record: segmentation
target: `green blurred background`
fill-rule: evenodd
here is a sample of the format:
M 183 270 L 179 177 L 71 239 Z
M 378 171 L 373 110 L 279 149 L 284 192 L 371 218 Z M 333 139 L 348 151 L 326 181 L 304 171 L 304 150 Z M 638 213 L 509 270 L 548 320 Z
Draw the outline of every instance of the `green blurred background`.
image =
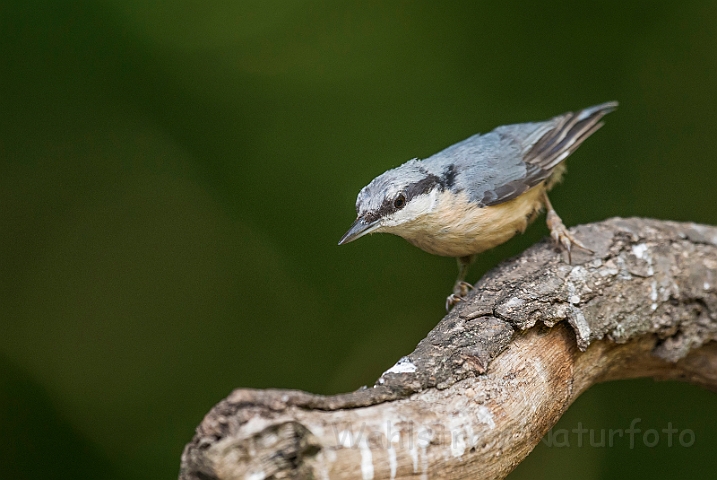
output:
M 140 0 L 62 1 L 6 0 L 0 4 L 0 412 L 0 479 L 176 479 L 181 450 L 206 412 L 235 387 L 283 387 L 328 394 L 352 390 L 373 381 L 420 340 L 443 315 L 443 303 L 456 274 L 455 261 L 425 254 L 397 237 L 377 235 L 341 248 L 335 244 L 354 218 L 355 194 L 374 176 L 413 157 L 425 157 L 472 134 L 507 123 L 545 119 L 565 111 L 615 99 L 622 105 L 570 161 L 567 180 L 553 192 L 553 203 L 568 225 L 634 215 L 717 224 L 714 183 L 717 172 L 717 3 L 700 1 L 518 2 L 372 2 L 192 0 L 149 2 Z M 602 385 L 587 392 L 555 428 L 627 429 L 635 417 L 643 428 L 692 429 L 696 439 L 692 447 L 619 443 L 611 448 L 540 446 L 510 478 L 714 478 L 717 470 L 717 396 L 694 387 L 643 380 Z M 480 257 L 470 279 L 548 234 L 541 219 L 524 235 Z

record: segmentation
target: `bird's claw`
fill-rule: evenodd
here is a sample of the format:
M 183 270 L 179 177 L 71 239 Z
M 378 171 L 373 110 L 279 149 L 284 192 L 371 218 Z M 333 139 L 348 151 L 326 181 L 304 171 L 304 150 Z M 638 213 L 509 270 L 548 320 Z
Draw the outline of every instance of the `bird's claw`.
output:
M 550 231 L 551 237 L 557 245 L 561 247 L 567 251 L 569 263 L 572 264 L 572 259 L 571 254 L 573 246 L 577 247 L 590 254 L 595 253 L 572 235 L 565 226 L 560 218 L 555 211 L 551 209 L 547 214 L 546 222 Z
M 456 305 L 463 300 L 463 298 L 455 294 L 451 294 L 447 297 L 445 306 L 447 312 L 451 312 L 449 311 Z
M 456 305 L 460 302 L 464 300 L 464 298 L 474 287 L 469 283 L 464 281 L 460 281 L 455 284 L 452 294 L 447 297 L 446 302 L 446 311 L 448 312 Z

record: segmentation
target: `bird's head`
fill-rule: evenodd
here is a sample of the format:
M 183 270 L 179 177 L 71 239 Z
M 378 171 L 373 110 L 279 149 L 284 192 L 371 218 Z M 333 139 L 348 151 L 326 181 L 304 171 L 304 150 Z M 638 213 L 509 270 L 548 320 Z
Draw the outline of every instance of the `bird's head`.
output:
M 430 172 L 421 161 L 414 159 L 377 177 L 361 190 L 356 200 L 357 219 L 339 242 L 339 246 L 350 242 L 370 233 L 379 232 L 393 233 L 402 236 L 404 231 L 435 208 L 439 193 L 452 185 L 447 185 L 447 179 L 452 182 L 453 172 L 438 174 Z

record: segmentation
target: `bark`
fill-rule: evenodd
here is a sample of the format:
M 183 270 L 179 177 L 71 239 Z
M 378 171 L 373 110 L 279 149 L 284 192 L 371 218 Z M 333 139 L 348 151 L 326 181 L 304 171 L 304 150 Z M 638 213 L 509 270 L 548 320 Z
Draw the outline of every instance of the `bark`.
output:
M 503 478 L 522 461 L 579 395 L 596 382 L 644 376 L 685 381 L 717 390 L 717 273 L 717 227 L 665 221 L 617 218 L 572 229 L 595 254 L 573 252 L 573 265 L 547 241 L 498 266 L 479 281 L 470 296 L 442 320 L 414 350 L 381 376 L 374 386 L 343 395 L 321 396 L 298 391 L 237 389 L 206 415 L 182 456 L 180 480 L 314 478 L 322 479 Z

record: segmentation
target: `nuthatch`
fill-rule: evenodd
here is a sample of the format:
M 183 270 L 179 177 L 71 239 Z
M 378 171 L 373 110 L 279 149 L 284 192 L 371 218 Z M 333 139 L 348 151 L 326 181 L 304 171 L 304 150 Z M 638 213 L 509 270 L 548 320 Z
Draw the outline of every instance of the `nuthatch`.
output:
M 438 255 L 457 257 L 459 273 L 451 295 L 447 298 L 446 309 L 452 307 L 466 295 L 471 286 L 464 281 L 469 265 L 477 254 L 504 243 L 518 233 L 522 233 L 544 207 L 547 211 L 546 221 L 552 238 L 570 254 L 573 246 L 590 251 L 569 233 L 549 201 L 547 193 L 561 178 L 565 170 L 563 161 L 578 148 L 580 144 L 603 125 L 602 117 L 617 108 L 618 102 L 609 102 L 576 112 L 569 112 L 546 121 L 501 126 L 486 134 L 476 134 L 424 160 L 413 159 L 378 176 L 359 192 L 356 203 L 357 219 L 338 243 L 345 244 L 369 233 L 384 232 L 398 235 L 427 252 Z

